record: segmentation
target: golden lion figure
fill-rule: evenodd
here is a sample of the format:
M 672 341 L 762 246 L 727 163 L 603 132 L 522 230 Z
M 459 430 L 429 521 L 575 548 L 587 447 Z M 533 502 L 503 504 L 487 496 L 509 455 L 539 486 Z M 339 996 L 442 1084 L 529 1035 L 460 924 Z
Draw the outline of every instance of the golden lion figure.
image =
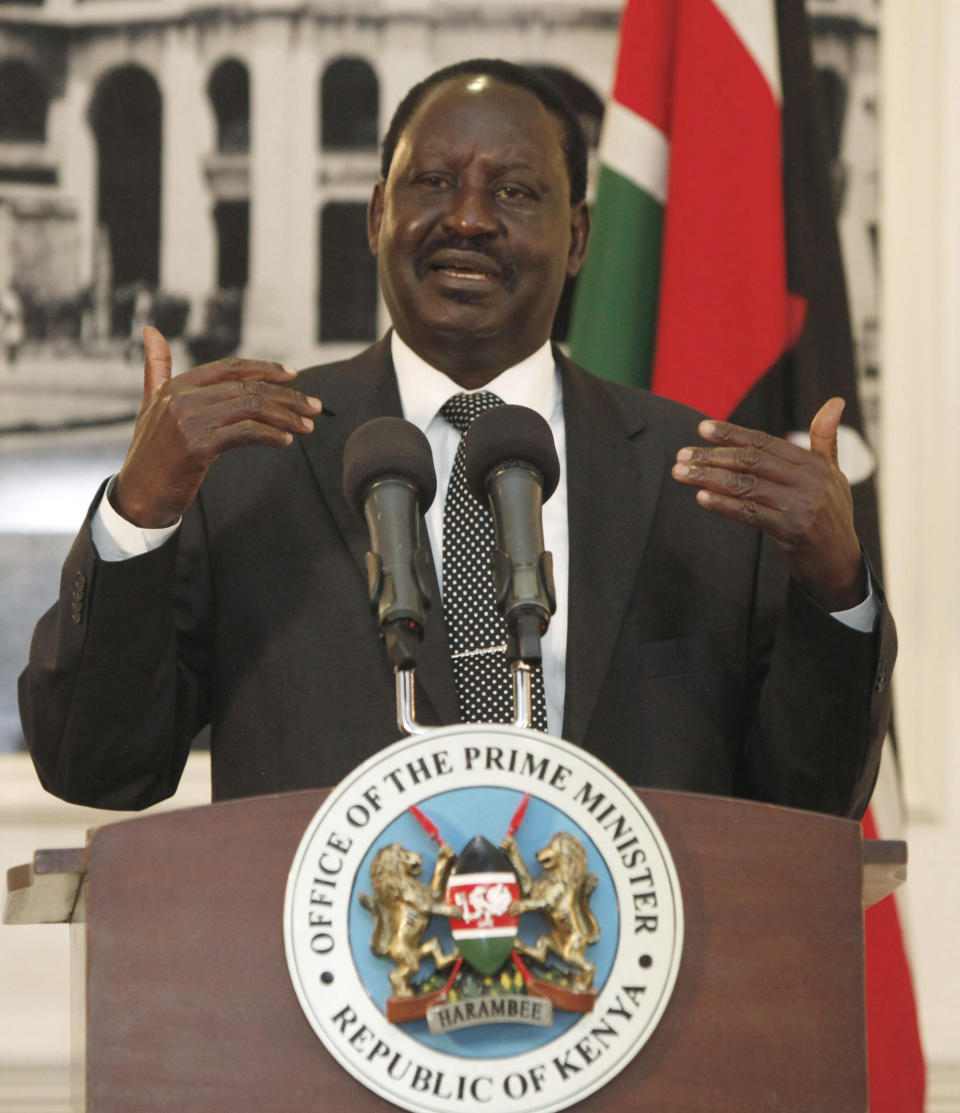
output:
M 375 954 L 392 958 L 397 967 L 389 976 L 395 997 L 414 996 L 408 980 L 417 972 L 424 957 L 432 956 L 438 970 L 449 966 L 457 957 L 456 952 L 445 956 L 438 938 L 434 937 L 424 942 L 420 941 L 432 915 L 458 916 L 459 910 L 443 901 L 446 877 L 456 853 L 445 843 L 441 845 L 430 886 L 417 879 L 422 869 L 422 856 L 395 843 L 379 850 L 372 861 L 370 875 L 375 897 L 359 893 L 360 904 L 372 913 L 375 921 L 370 945 Z
M 592 987 L 596 966 L 586 958 L 586 948 L 600 938 L 599 926 L 589 906 L 589 899 L 597 884 L 597 875 L 587 872 L 587 856 L 579 840 L 567 832 L 560 832 L 535 856 L 546 873 L 536 880 L 532 879 L 520 855 L 514 838 L 508 835 L 500 845 L 518 875 L 522 898 L 511 905 L 510 913 L 518 916 L 527 911 L 539 911 L 550 930 L 549 934 L 540 935 L 533 947 L 516 940 L 516 950 L 544 964 L 549 951 L 554 953 L 576 972 L 572 984 L 575 990 L 587 993 Z

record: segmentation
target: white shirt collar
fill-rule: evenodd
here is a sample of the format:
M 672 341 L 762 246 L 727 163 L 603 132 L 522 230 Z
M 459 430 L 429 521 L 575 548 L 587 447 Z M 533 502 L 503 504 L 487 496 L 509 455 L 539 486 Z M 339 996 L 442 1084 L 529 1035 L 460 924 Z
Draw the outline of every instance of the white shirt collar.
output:
M 461 389 L 448 376 L 429 365 L 408 346 L 394 330 L 391 335 L 391 353 L 396 374 L 404 417 L 425 432 L 445 402 Z M 497 394 L 506 404 L 527 406 L 539 413 L 549 422 L 554 414 L 558 399 L 558 382 L 550 340 L 525 360 L 507 369 L 482 388 Z

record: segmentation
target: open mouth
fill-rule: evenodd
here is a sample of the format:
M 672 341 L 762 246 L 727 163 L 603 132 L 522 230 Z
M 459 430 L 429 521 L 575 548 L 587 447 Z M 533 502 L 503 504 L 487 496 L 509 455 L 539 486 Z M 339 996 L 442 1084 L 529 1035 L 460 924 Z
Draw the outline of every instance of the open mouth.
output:
M 460 267 L 433 265 L 431 270 L 453 278 L 479 282 L 488 281 L 493 277 L 487 273 Z
M 418 254 L 414 261 L 415 274 L 422 281 L 432 273 L 442 276 L 449 284 L 449 296 L 466 295 L 472 288 L 478 292 L 494 283 L 510 294 L 515 290 L 517 283 L 517 269 L 507 256 L 498 258 L 484 251 L 462 246 L 433 246 Z
M 488 282 L 498 277 L 500 270 L 495 261 L 483 254 L 475 252 L 441 249 L 431 256 L 428 263 L 429 270 L 459 280 L 478 283 Z

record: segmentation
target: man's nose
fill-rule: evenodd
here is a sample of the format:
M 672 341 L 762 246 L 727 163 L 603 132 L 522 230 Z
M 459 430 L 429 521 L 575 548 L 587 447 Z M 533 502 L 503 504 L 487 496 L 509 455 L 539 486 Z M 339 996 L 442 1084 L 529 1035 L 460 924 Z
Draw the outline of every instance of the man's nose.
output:
M 486 188 L 465 184 L 451 195 L 450 203 L 444 215 L 444 225 L 448 230 L 465 237 L 475 237 L 495 233 L 499 224 L 494 208 L 494 200 Z

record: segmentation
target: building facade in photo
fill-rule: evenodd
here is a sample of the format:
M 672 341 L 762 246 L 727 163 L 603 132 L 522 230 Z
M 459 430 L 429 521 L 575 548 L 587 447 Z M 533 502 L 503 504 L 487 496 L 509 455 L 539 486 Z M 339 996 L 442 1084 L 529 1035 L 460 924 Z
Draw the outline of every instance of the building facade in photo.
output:
M 137 319 L 137 297 L 150 290 L 161 327 L 207 334 L 212 354 L 242 324 L 242 348 L 263 356 L 297 360 L 375 338 L 387 325 L 366 240 L 365 207 L 378 171 L 378 141 L 394 108 L 409 86 L 437 67 L 471 56 L 499 56 L 543 68 L 569 91 L 596 136 L 614 61 L 620 7 L 610 2 L 467 6 L 390 3 L 195 3 L 190 0 L 4 0 L 0 5 L 0 245 L 7 269 L 34 309 L 33 329 L 48 334 L 71 329 L 92 337 L 123 334 Z

